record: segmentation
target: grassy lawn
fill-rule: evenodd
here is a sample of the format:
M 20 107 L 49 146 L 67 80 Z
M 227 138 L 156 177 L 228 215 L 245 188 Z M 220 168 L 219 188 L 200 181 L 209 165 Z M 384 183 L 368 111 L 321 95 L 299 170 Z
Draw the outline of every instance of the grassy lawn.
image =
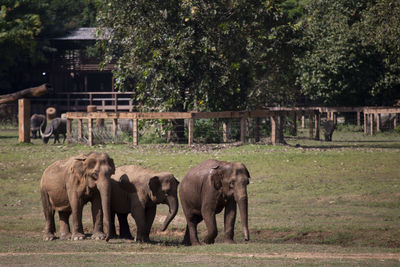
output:
M 288 145 L 280 146 L 245 144 L 241 146 L 196 145 L 192 147 L 184 145 L 142 145 L 136 148 L 128 144 L 110 144 L 91 147 L 77 144 L 65 145 L 42 145 L 40 140 L 33 140 L 33 144 L 17 144 L 17 129 L 0 129 L 0 264 L 59 265 L 70 265 L 91 266 L 95 264 L 108 265 L 175 265 L 246 266 L 284 265 L 295 266 L 325 265 L 368 266 L 384 265 L 389 267 L 400 263 L 400 133 L 379 133 L 375 136 L 365 136 L 360 132 L 339 131 L 334 133 L 333 142 L 306 140 L 307 131 L 301 132 L 297 138 L 287 138 Z M 137 244 L 132 241 L 121 240 L 101 241 L 62 241 L 44 242 L 41 237 L 44 223 L 39 191 L 39 182 L 44 169 L 54 161 L 89 151 L 106 151 L 114 160 L 116 165 L 136 164 L 159 170 L 169 170 L 180 180 L 191 167 L 208 158 L 243 162 L 250 171 L 251 182 L 248 187 L 249 199 L 249 224 L 251 241 L 243 242 L 239 215 L 236 223 L 235 240 L 238 244 L 230 245 L 221 243 L 223 235 L 223 213 L 217 216 L 220 233 L 216 244 L 197 247 L 185 247 L 180 245 L 185 228 L 185 220 L 181 209 L 166 232 L 159 232 L 164 217 L 168 212 L 167 207 L 159 207 L 151 236 L 153 244 Z M 89 235 L 92 230 L 90 204 L 84 210 L 84 228 Z M 131 232 L 135 234 L 135 225 L 130 217 Z M 200 238 L 205 233 L 203 222 L 200 226 Z

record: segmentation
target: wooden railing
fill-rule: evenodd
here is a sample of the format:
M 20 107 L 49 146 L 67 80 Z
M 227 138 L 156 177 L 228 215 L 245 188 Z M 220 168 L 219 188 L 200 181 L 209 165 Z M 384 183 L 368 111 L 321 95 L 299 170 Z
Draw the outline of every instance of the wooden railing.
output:
M 77 112 L 82 111 L 86 111 L 87 105 L 94 105 L 98 106 L 98 110 L 105 111 L 112 111 L 116 112 L 121 111 L 133 111 L 133 98 L 134 92 L 58 92 L 50 97 L 37 99 L 32 99 L 32 105 L 38 104 L 42 106 L 53 106 L 60 112 L 76 111 Z

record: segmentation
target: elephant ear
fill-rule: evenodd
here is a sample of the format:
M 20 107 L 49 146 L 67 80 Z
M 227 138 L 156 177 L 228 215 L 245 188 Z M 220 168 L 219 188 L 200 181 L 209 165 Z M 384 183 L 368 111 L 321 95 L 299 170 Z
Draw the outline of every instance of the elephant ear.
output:
M 158 176 L 153 176 L 155 177 L 150 178 L 148 185 L 154 196 L 158 194 L 157 193 L 160 189 L 161 188 L 161 184 L 160 180 Z
M 222 187 L 222 184 L 223 174 L 221 166 L 217 165 L 217 166 L 212 167 L 209 173 L 209 175 L 211 182 L 214 186 L 215 189 L 218 190 Z
M 124 174 L 120 177 L 120 181 L 119 179 L 121 189 L 129 193 L 133 193 L 136 192 L 136 187 L 130 182 L 129 177 L 125 174 Z
M 108 158 L 108 164 L 110 165 L 111 169 L 111 174 L 110 172 L 111 176 L 113 174 L 115 174 L 115 167 L 114 162 L 112 158 Z
M 73 163 L 71 169 L 72 173 L 73 173 L 81 177 L 82 176 L 84 175 L 86 167 L 85 167 L 84 163 L 87 158 L 87 155 L 83 154 L 82 154 L 75 157 L 74 158 Z

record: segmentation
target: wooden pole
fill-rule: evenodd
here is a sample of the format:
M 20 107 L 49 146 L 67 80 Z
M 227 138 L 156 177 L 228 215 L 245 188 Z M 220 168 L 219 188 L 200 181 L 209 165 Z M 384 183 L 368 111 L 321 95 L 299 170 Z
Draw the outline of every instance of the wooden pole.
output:
M 226 122 L 225 121 L 222 123 L 223 131 L 223 142 L 226 143 L 228 142 L 228 135 L 227 137 L 228 133 L 228 127 Z
M 320 126 L 321 124 L 320 115 L 319 111 L 316 111 L 315 114 L 315 140 L 320 140 Z
M 138 119 L 133 119 L 133 145 L 136 146 L 138 145 Z
M 314 119 L 312 115 L 309 115 L 309 135 L 310 139 L 313 139 L 314 127 L 314 123 L 313 119 Z
M 117 136 L 117 129 L 118 121 L 117 119 L 113 119 L 113 127 L 112 125 L 113 137 L 116 138 Z
M 195 119 L 192 118 L 188 119 L 188 144 L 189 146 L 193 145 L 194 131 L 194 120 Z
M 67 119 L 67 130 L 66 128 L 67 132 L 67 144 L 70 144 L 72 141 L 71 131 L 72 127 L 72 119 Z
M 303 130 L 305 127 L 305 117 L 303 114 L 301 117 L 301 126 Z
M 370 113 L 369 115 L 370 119 L 370 134 L 371 136 L 374 135 L 374 114 Z
M 379 132 L 380 132 L 381 128 L 380 130 L 381 115 L 382 114 L 376 114 L 376 131 Z
M 94 142 L 93 144 L 93 120 L 94 119 L 90 118 L 88 120 L 88 137 L 89 145 L 92 146 L 93 146 Z
M 357 111 L 357 126 L 360 126 L 361 112 L 359 111 Z
M 24 98 L 18 100 L 18 111 L 19 131 L 19 143 L 30 143 L 30 100 L 28 99 L 24 99 Z
M 364 117 L 363 122 L 364 133 L 366 136 L 367 132 L 368 118 L 368 116 L 364 111 L 363 116 Z
M 83 136 L 83 128 L 82 130 L 83 126 L 82 119 L 78 119 L 78 140 L 82 140 Z
M 274 146 L 277 142 L 277 117 L 274 115 L 270 117 L 271 123 L 271 141 Z
M 246 130 L 246 119 L 245 117 L 241 117 L 240 124 L 240 139 L 241 143 L 245 144 Z

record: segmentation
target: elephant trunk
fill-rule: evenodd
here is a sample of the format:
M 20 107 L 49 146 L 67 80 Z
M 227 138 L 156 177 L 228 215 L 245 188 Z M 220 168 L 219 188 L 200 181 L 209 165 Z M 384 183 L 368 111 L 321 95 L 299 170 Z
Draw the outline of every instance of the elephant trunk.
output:
M 172 220 L 173 220 L 177 213 L 179 205 L 177 196 L 175 196 L 171 195 L 167 197 L 167 203 L 169 207 L 169 213 L 164 222 L 161 229 L 163 231 L 165 231 Z
M 240 199 L 239 198 L 238 204 L 241 220 L 244 237 L 245 241 L 248 241 L 249 239 L 248 220 L 248 200 L 247 196 Z
M 98 183 L 97 182 L 97 187 L 100 193 L 102 209 L 103 213 L 103 218 L 105 223 L 104 223 L 106 231 L 106 240 L 107 242 L 110 238 L 111 228 L 111 185 L 110 178 L 101 178 L 101 177 L 98 179 L 102 181 Z

